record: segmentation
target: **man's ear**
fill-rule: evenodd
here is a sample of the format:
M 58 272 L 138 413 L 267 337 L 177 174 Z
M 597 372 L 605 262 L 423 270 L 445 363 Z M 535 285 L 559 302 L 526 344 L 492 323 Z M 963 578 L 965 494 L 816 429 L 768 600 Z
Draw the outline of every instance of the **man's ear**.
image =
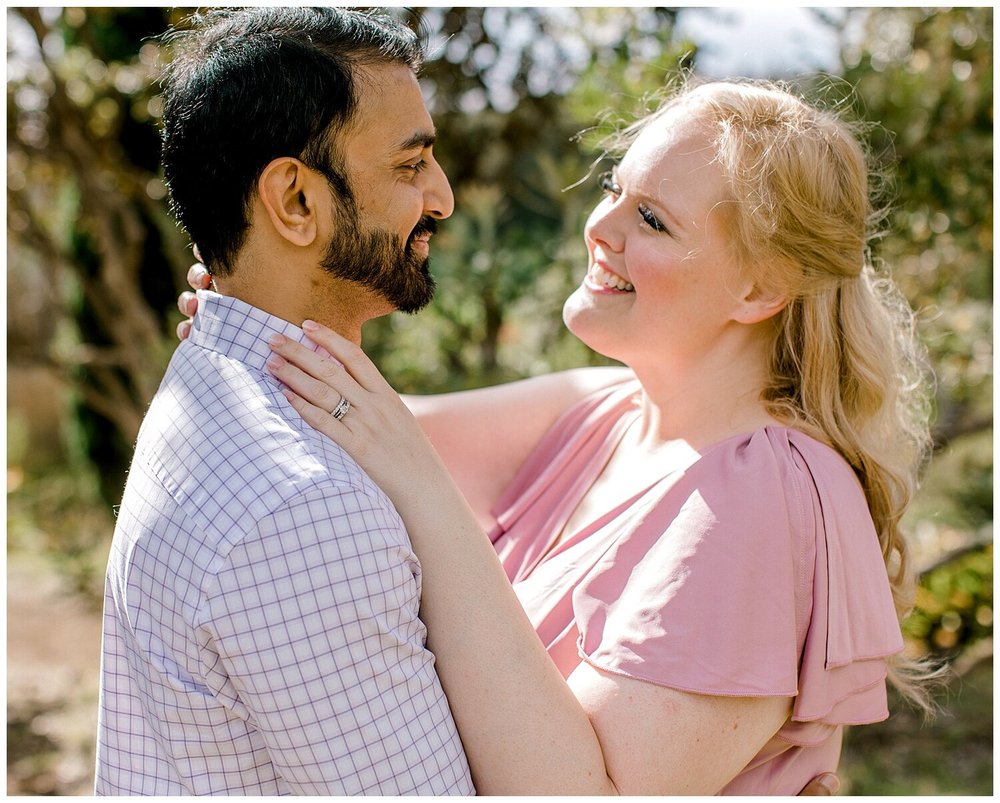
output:
M 762 289 L 754 283 L 744 295 L 734 315 L 734 319 L 741 323 L 748 324 L 756 324 L 771 318 L 776 315 L 787 306 L 789 299 L 783 294 Z
M 325 183 L 316 180 L 316 175 L 297 159 L 290 157 L 281 157 L 269 163 L 262 172 L 258 181 L 258 193 L 271 224 L 277 233 L 294 245 L 306 247 L 312 244 L 317 237 L 318 225 L 317 215 L 320 189 Z

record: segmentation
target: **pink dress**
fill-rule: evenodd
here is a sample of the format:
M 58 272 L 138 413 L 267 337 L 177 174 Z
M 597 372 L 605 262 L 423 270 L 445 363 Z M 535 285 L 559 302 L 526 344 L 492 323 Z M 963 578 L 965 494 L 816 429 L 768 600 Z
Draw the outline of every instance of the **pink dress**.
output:
M 493 509 L 498 524 L 490 535 L 513 586 L 549 653 L 565 677 L 584 661 L 604 671 L 686 691 L 715 695 L 795 697 L 792 716 L 746 768 L 722 790 L 722 794 L 796 794 L 814 775 L 837 769 L 843 725 L 875 722 L 887 717 L 885 657 L 901 650 L 903 645 L 881 553 L 862 489 L 850 466 L 834 450 L 792 429 L 769 427 L 720 442 L 666 476 L 649 477 L 648 485 L 630 500 L 609 510 L 548 552 L 550 546 L 639 411 L 634 401 L 638 383 L 630 382 L 595 393 L 567 412 L 543 438 Z

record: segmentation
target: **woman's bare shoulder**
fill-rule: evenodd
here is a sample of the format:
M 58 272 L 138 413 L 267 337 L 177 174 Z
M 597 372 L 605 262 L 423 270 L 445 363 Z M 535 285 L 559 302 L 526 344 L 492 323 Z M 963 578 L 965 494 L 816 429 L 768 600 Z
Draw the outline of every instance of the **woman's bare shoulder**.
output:
M 428 396 L 404 396 L 405 400 L 480 519 L 487 524 L 489 510 L 539 440 L 568 408 L 592 393 L 634 378 L 634 374 L 627 368 L 600 367 L 573 369 L 490 387 Z

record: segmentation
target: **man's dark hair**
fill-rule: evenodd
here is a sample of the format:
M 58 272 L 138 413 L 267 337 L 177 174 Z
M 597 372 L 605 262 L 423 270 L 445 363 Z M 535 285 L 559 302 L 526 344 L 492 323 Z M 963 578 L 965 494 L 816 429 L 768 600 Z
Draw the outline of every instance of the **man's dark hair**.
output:
M 206 264 L 215 272 L 228 275 L 248 229 L 250 204 L 261 170 L 276 157 L 291 156 L 324 173 L 346 204 L 353 199 L 335 144 L 335 135 L 351 120 L 357 108 L 358 90 L 355 67 L 399 64 L 418 71 L 424 55 L 416 34 L 394 19 L 369 12 L 328 8 L 251 8 L 219 10 L 190 17 L 182 30 L 175 29 L 165 36 L 176 52 L 164 78 L 162 159 L 174 214 L 197 245 Z

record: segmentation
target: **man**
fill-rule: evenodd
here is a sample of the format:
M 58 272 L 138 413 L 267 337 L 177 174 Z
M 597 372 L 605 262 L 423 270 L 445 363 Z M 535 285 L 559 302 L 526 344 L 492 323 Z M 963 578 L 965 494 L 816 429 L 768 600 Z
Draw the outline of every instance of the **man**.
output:
M 357 340 L 364 321 L 397 308 L 414 312 L 428 301 L 434 287 L 427 268 L 429 236 L 454 207 L 450 186 L 433 156 L 434 129 L 415 78 L 421 51 L 410 31 L 386 19 L 354 11 L 294 8 L 222 11 L 192 20 L 190 29 L 173 37 L 177 52 L 165 82 L 163 161 L 175 212 L 211 268 L 217 293 L 202 292 L 197 324 L 173 357 L 142 426 L 120 510 L 107 572 L 96 782 L 98 794 L 472 794 L 467 763 L 418 618 L 420 570 L 401 521 L 389 501 L 346 454 L 300 421 L 266 367 L 271 334 L 305 339 L 296 323 L 312 317 Z

